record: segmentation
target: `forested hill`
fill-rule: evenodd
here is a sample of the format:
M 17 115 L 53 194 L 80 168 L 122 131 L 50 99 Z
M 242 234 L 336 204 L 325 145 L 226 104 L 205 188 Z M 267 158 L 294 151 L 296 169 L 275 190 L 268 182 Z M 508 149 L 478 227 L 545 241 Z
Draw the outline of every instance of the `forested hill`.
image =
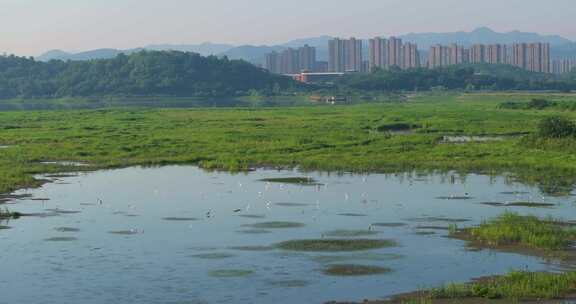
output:
M 280 90 L 293 85 L 292 79 L 273 75 L 247 62 L 214 57 L 203 57 L 194 53 L 171 51 L 143 51 L 129 55 L 121 54 L 113 59 L 86 61 L 59 61 L 41 62 L 28 58 L 12 56 L 0 56 L 0 99 L 42 97 L 119 96 L 228 96 L 243 94 L 251 90 L 263 91 Z

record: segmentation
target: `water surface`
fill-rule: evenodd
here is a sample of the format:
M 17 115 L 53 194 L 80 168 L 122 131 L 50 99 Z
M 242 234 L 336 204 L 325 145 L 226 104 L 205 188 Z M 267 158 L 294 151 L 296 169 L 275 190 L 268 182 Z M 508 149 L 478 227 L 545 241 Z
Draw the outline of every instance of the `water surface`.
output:
M 30 193 L 33 197 L 23 197 L 10 207 L 14 211 L 50 215 L 39 217 L 27 217 L 1 224 L 12 228 L 0 230 L 0 240 L 3 250 L 0 256 L 2 296 L 0 303 L 318 303 L 330 300 L 351 300 L 374 299 L 454 281 L 467 281 L 476 277 L 504 273 L 512 269 L 539 270 L 557 270 L 559 265 L 548 264 L 538 258 L 506 253 L 467 250 L 461 241 L 446 238 L 448 225 L 471 226 L 498 215 L 508 209 L 524 214 L 549 215 L 573 220 L 573 198 L 544 197 L 538 189 L 515 183 L 507 183 L 505 178 L 470 175 L 464 180 L 447 175 L 413 176 L 409 174 L 387 175 L 343 175 L 286 171 L 260 170 L 246 174 L 206 172 L 194 167 L 171 166 L 159 168 L 132 168 L 97 172 L 59 178 L 60 183 L 45 184 L 42 188 L 15 193 Z M 296 239 L 328 239 L 349 238 L 389 240 L 397 245 L 357 252 L 316 252 L 281 250 L 275 244 Z M 326 275 L 327 270 L 337 269 L 342 265 L 375 266 L 375 275 Z M 497 207 L 481 204 L 487 202 L 543 201 L 555 203 L 554 208 Z M 315 186 L 264 182 L 265 178 L 309 177 L 318 182 Z M 50 200 L 32 200 L 38 197 Z

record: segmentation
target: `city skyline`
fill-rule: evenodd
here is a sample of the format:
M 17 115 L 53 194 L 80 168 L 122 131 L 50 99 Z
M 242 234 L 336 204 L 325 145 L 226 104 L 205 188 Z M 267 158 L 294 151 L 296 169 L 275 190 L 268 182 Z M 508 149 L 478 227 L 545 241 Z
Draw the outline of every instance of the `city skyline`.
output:
M 576 30 L 572 24 L 571 10 L 558 10 L 559 7 L 572 5 L 568 0 L 558 0 L 544 4 L 513 0 L 504 2 L 492 0 L 483 1 L 472 6 L 455 0 L 445 0 L 441 3 L 419 0 L 404 1 L 366 0 L 360 6 L 356 3 L 343 3 L 336 5 L 326 0 L 318 0 L 311 4 L 302 0 L 296 0 L 289 3 L 271 3 L 260 0 L 239 3 L 221 0 L 199 1 L 172 0 L 167 4 L 149 0 L 89 1 L 56 0 L 48 2 L 33 0 L 0 0 L 0 24 L 3 40 L 0 46 L 0 51 L 22 55 L 37 55 L 49 49 L 61 49 L 69 51 L 82 51 L 99 48 L 129 49 L 158 43 L 197 44 L 208 41 L 234 44 L 271 45 L 303 37 L 314 37 L 323 35 L 351 37 L 397 36 L 408 33 L 469 31 L 478 27 L 487 26 L 501 32 L 519 30 L 562 36 L 576 41 Z M 331 14 L 325 14 L 327 6 L 331 8 Z M 418 19 L 408 18 L 417 15 Z
M 365 40 L 352 37 L 348 39 L 335 38 L 328 41 L 328 62 L 319 61 L 316 56 L 316 48 L 307 45 L 297 48 L 289 48 L 281 52 L 274 51 L 266 55 L 264 68 L 273 73 L 278 74 L 296 75 L 303 73 L 353 73 L 357 72 L 366 73 L 377 69 L 389 69 L 396 67 L 404 70 L 418 68 L 436 68 L 462 64 L 501 64 L 514 66 L 531 72 L 560 74 L 569 72 L 574 66 L 576 61 L 572 58 L 552 58 L 550 43 L 538 42 L 527 43 L 521 42 L 516 42 L 509 44 L 492 43 L 488 44 L 474 44 L 468 47 L 453 43 L 448 45 L 436 44 L 430 46 L 424 57 L 420 51 L 417 44 L 409 42 L 404 42 L 401 38 L 391 37 L 387 38 L 377 37 Z M 367 46 L 367 56 L 362 49 Z

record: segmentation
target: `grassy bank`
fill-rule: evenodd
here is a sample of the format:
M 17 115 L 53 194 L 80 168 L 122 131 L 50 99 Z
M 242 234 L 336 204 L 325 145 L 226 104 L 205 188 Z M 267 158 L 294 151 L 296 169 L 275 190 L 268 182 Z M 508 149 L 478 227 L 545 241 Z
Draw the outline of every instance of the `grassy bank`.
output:
M 507 303 L 560 303 L 564 300 L 571 298 L 576 294 L 576 273 L 572 272 L 559 274 L 549 273 L 536 273 L 513 271 L 503 276 L 484 278 L 472 283 L 462 284 L 449 284 L 439 288 L 402 295 L 387 301 L 380 301 L 364 302 L 371 304 L 454 304 Z
M 452 283 L 439 287 L 398 296 L 388 301 L 375 301 L 370 303 L 392 304 L 397 303 L 407 304 L 412 303 L 517 303 L 551 303 L 555 300 L 567 299 L 576 296 L 576 272 L 556 273 L 538 273 L 519 271 L 512 271 L 505 275 L 478 279 L 470 283 Z M 573 255 L 572 245 L 576 236 L 576 230 L 569 224 L 552 218 L 542 219 L 531 216 L 521 216 L 514 213 L 506 213 L 492 220 L 487 221 L 476 227 L 457 230 L 452 228 L 451 235 L 469 241 L 477 247 L 509 251 L 535 250 L 545 254 L 560 254 Z
M 359 172 L 388 172 L 398 170 L 457 170 L 463 172 L 494 173 L 512 171 L 523 181 L 540 183 L 551 192 L 564 191 L 572 187 L 576 176 L 576 154 L 553 141 L 546 145 L 534 146 L 522 144 L 520 138 L 511 135 L 533 132 L 541 119 L 550 115 L 559 114 L 576 119 L 576 113 L 551 111 L 524 111 L 500 109 L 497 105 L 506 100 L 529 100 L 525 95 L 478 95 L 420 95 L 404 103 L 339 106 L 275 108 L 187 109 L 123 109 L 51 111 L 33 112 L 0 112 L 0 146 L 7 146 L 0 149 L 0 192 L 38 184 L 31 176 L 36 173 L 69 170 L 87 170 L 138 165 L 193 164 L 210 169 L 222 169 L 236 171 L 258 166 L 299 167 L 306 170 L 354 171 Z M 502 140 L 486 142 L 450 143 L 443 142 L 444 135 L 476 135 L 504 136 Z M 42 164 L 43 161 L 76 161 L 90 164 L 82 167 Z M 572 95 L 549 95 L 549 99 L 576 100 Z M 397 132 L 393 129 L 398 125 L 409 125 L 413 129 Z

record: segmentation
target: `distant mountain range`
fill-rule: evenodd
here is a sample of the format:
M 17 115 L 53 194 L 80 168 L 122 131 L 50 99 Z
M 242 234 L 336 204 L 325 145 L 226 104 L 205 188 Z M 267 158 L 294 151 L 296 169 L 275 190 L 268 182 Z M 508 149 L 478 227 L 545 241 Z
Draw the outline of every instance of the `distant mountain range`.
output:
M 167 44 L 150 45 L 140 48 L 126 50 L 106 49 L 100 49 L 77 53 L 70 53 L 59 50 L 51 50 L 37 57 L 38 60 L 47 61 L 55 59 L 62 60 L 84 60 L 112 58 L 121 53 L 128 54 L 145 49 L 154 50 L 173 50 L 195 52 L 205 56 L 211 55 L 226 56 L 232 59 L 242 59 L 257 64 L 263 64 L 266 53 L 274 51 L 281 51 L 290 47 L 298 47 L 307 44 L 317 48 L 317 55 L 319 60 L 327 60 L 328 54 L 328 41 L 334 37 L 328 36 L 322 36 L 295 40 L 283 44 L 268 46 L 264 45 L 258 46 L 248 45 L 236 46 L 225 44 L 206 43 L 194 45 L 180 44 L 181 45 Z M 515 31 L 504 33 L 498 33 L 484 26 L 470 32 L 463 31 L 447 33 L 413 33 L 396 36 L 406 41 L 418 44 L 419 48 L 424 51 L 434 44 L 445 44 L 456 43 L 467 46 L 477 43 L 487 44 L 492 43 L 510 44 L 516 42 L 547 42 L 552 45 L 552 57 L 576 57 L 576 42 L 556 35 L 542 35 L 534 33 Z

